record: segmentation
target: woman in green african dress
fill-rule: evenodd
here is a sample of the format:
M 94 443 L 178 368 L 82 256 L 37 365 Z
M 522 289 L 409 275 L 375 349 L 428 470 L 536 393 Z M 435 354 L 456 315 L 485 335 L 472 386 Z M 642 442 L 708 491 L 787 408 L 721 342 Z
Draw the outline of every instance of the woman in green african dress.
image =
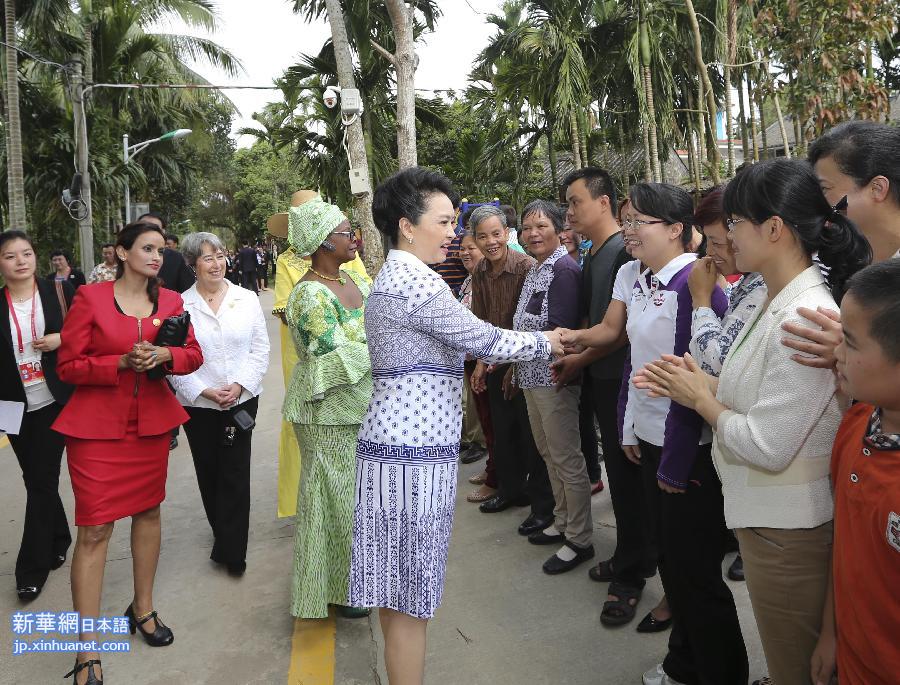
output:
M 299 357 L 283 404 L 284 419 L 293 423 L 303 457 L 298 494 L 294 544 L 291 614 L 300 618 L 327 618 L 329 604 L 335 604 L 343 616 L 353 618 L 369 615 L 367 609 L 346 607 L 347 599 L 354 499 L 356 438 L 372 394 L 371 368 L 363 320 L 363 308 L 370 289 L 363 278 L 352 272 L 340 270 L 341 265 L 354 259 L 357 249 L 357 235 L 339 209 L 318 199 L 290 209 L 288 240 L 300 256 L 311 255 L 311 269 L 295 286 L 289 298 L 285 313 Z

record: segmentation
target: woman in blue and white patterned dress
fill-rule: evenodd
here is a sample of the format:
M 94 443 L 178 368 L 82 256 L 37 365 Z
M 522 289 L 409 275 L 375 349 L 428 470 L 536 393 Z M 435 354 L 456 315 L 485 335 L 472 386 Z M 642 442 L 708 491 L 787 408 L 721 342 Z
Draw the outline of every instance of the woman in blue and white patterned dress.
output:
M 440 276 L 425 265 L 443 261 L 454 235 L 455 193 L 448 179 L 438 173 L 414 166 L 393 176 L 375 190 L 372 209 L 377 229 L 390 238 L 393 247 L 375 281 L 367 305 L 365 320 L 375 393 L 359 432 L 349 596 L 352 606 L 378 607 L 385 640 L 385 660 L 391 685 L 421 684 L 424 673 L 426 623 L 440 604 L 455 502 L 461 419 L 463 363 L 466 352 L 489 362 L 510 362 L 545 359 L 562 352 L 557 332 L 520 333 L 498 329 L 480 320 L 458 302 Z

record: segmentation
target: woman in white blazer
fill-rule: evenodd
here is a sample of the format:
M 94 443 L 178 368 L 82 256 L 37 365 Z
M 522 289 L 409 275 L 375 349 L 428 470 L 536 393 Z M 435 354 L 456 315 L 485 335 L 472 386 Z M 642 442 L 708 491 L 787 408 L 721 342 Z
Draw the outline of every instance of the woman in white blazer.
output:
M 195 373 L 169 378 L 176 395 L 191 417 L 184 427 L 192 454 L 203 505 L 214 536 L 211 560 L 226 566 L 230 575 L 239 576 L 245 572 L 250 508 L 250 468 L 252 429 L 241 428 L 247 416 L 255 419 L 263 378 L 268 366 L 270 348 L 265 320 L 257 294 L 227 281 L 225 247 L 217 236 L 211 233 L 199 232 L 187 236 L 182 243 L 182 252 L 187 262 L 196 272 L 198 282 L 183 294 L 184 307 L 190 314 L 194 332 L 204 354 L 204 363 Z
M 829 476 L 831 448 L 842 416 L 832 370 L 806 367 L 791 360 L 792 351 L 783 345 L 783 323 L 801 321 L 798 307 L 836 309 L 847 279 L 871 260 L 870 246 L 852 223 L 825 199 L 813 170 L 806 161 L 777 159 L 748 167 L 727 185 L 724 201 L 729 233 L 740 272 L 760 272 L 768 288 L 768 296 L 735 339 L 717 380 L 703 372 L 692 358 L 666 360 L 646 367 L 638 382 L 649 386 L 651 390 L 697 410 L 716 430 L 712 453 L 723 484 L 726 522 L 736 530 L 744 562 L 747 584 L 772 679 L 780 685 L 809 685 L 810 665 L 820 630 L 833 629 L 822 613 L 832 614 L 827 602 L 833 512 Z M 816 655 L 816 659 L 834 659 L 834 655 Z

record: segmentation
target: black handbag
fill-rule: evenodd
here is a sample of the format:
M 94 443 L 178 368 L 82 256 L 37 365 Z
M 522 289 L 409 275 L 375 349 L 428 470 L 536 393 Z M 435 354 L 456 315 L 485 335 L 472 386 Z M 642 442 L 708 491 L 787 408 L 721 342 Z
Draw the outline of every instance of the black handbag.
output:
M 186 341 L 190 324 L 190 316 L 189 312 L 185 311 L 180 314 L 166 318 L 162 323 L 154 344 L 161 347 L 183 347 Z M 167 372 L 163 365 L 151 368 L 146 372 L 149 379 L 160 379 L 166 376 Z

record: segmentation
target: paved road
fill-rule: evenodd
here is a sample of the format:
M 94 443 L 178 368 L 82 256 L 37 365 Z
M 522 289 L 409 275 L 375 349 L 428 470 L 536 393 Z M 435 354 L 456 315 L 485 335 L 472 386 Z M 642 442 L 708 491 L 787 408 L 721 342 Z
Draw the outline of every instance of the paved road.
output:
M 131 637 L 131 653 L 104 657 L 105 683 L 250 685 L 388 684 L 381 659 L 382 641 L 377 619 L 294 622 L 288 613 L 293 522 L 276 518 L 277 444 L 282 393 L 278 323 L 269 317 L 273 364 L 267 373 L 254 440 L 251 523 L 247 574 L 235 580 L 208 560 L 212 540 L 202 508 L 186 440 L 171 455 L 166 500 L 163 506 L 163 541 L 156 587 L 155 606 L 177 636 L 170 648 L 156 650 Z M 586 569 L 555 577 L 544 576 L 539 567 L 550 550 L 529 545 L 514 530 L 526 512 L 520 509 L 487 516 L 463 500 L 470 487 L 464 480 L 481 466 L 477 464 L 461 467 L 458 508 L 443 604 L 429 630 L 428 685 L 535 684 L 599 685 L 640 682 L 640 674 L 657 662 L 664 652 L 665 635 L 640 636 L 630 627 L 609 632 L 598 625 L 603 588 L 587 579 Z M 0 458 L 6 477 L 0 480 L 0 613 L 4 618 L 0 632 L 0 684 L 57 683 L 74 662 L 70 654 L 32 654 L 11 658 L 13 637 L 7 617 L 16 611 L 70 611 L 69 563 L 52 574 L 41 596 L 27 607 L 17 602 L 13 572 L 24 510 L 24 489 L 12 449 L 0 445 Z M 121 615 L 131 599 L 131 564 L 128 521 L 120 521 L 110 545 L 102 607 L 104 615 Z M 607 493 L 594 496 L 595 544 L 600 559 L 611 553 L 615 532 Z M 751 653 L 751 675 L 763 675 L 764 664 L 744 586 L 732 583 Z M 655 578 L 646 590 L 639 614 L 653 606 L 661 592 Z M 71 520 L 73 500 L 66 468 L 59 488 Z M 271 292 L 261 294 L 264 310 L 271 311 Z

